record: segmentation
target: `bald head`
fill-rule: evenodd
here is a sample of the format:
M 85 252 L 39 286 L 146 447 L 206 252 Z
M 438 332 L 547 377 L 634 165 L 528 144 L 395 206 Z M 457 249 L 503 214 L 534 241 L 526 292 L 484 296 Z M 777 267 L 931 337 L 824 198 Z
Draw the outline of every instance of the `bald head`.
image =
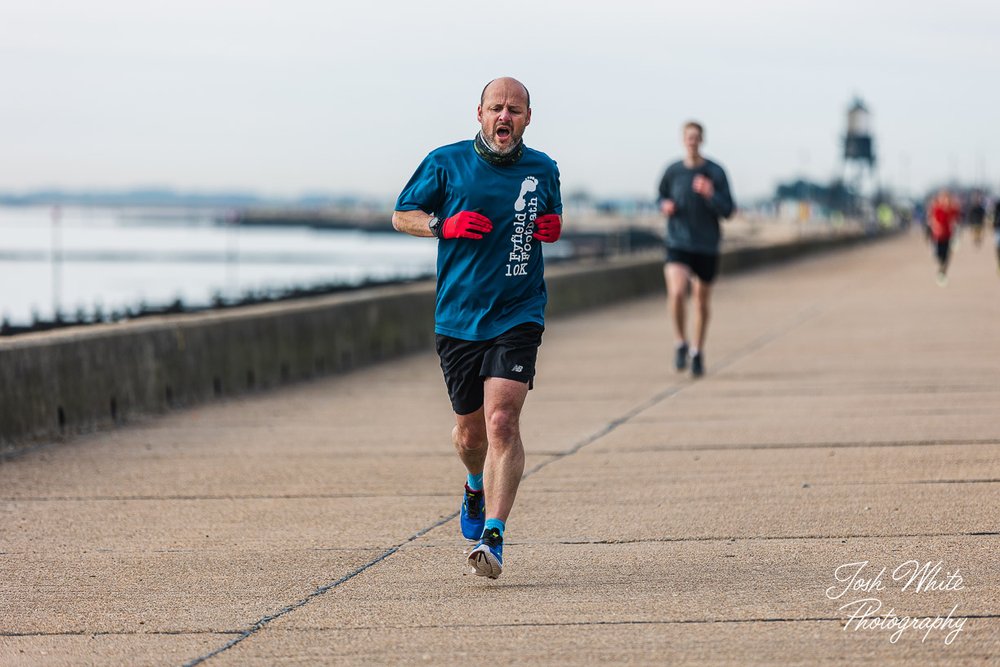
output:
M 517 149 L 521 142 L 523 133 L 531 118 L 530 98 L 526 87 L 514 78 L 502 77 L 489 82 L 484 88 L 481 97 L 481 101 L 477 109 L 477 118 L 481 125 L 481 136 L 493 151 L 502 155 L 509 154 Z
M 484 103 L 488 91 L 492 86 L 513 87 L 518 87 L 523 91 L 525 100 L 525 106 L 530 109 L 530 93 L 524 84 L 517 80 L 511 77 L 501 77 L 491 81 L 484 86 L 481 95 L 480 106 Z

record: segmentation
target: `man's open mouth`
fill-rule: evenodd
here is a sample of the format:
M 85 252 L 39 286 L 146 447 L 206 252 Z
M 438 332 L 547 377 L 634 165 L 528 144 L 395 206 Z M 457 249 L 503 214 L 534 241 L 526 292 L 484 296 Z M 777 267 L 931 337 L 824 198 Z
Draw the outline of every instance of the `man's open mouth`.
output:
M 496 129 L 496 136 L 498 140 L 505 140 L 509 139 L 512 133 L 510 128 L 501 126 Z

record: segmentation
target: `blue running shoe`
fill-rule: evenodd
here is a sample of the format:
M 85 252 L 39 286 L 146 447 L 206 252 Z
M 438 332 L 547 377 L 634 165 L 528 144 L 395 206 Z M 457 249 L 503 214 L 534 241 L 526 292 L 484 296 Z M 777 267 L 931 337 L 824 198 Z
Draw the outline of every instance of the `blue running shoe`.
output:
M 498 529 L 493 528 L 483 534 L 478 544 L 469 554 L 468 563 L 473 569 L 475 575 L 488 577 L 492 579 L 498 578 L 502 571 L 502 561 L 503 539 Z
M 481 537 L 485 526 L 485 498 L 482 490 L 474 491 L 466 485 L 460 516 L 461 530 L 465 539 L 475 541 Z
M 701 377 L 704 373 L 704 362 L 703 355 L 700 351 L 691 357 L 691 371 L 693 377 Z
M 684 343 L 675 347 L 674 367 L 679 373 L 687 368 L 689 349 L 687 343 Z

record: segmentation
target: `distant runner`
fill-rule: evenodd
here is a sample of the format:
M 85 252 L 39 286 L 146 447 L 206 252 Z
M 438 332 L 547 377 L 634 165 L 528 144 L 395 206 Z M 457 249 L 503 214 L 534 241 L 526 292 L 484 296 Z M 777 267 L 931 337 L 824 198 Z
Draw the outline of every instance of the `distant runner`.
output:
M 1000 198 L 998 198 L 994 204 L 993 219 L 994 241 L 996 247 L 997 257 L 997 270 L 1000 274 Z
M 685 124 L 682 135 L 686 156 L 668 167 L 659 186 L 659 208 L 667 218 L 665 277 L 668 295 L 668 312 L 673 321 L 675 337 L 674 363 L 677 371 L 684 371 L 690 361 L 692 375 L 699 378 L 704 372 L 704 347 L 708 324 L 711 287 L 717 274 L 722 235 L 720 220 L 731 216 L 735 209 L 725 171 L 720 165 L 703 157 L 699 151 L 705 132 L 700 124 L 692 121 Z M 690 345 L 686 330 L 687 292 L 690 283 L 695 304 L 694 343 Z
M 928 223 L 938 265 L 937 284 L 942 287 L 947 284 L 947 272 L 950 258 L 952 238 L 960 213 L 957 203 L 952 195 L 946 190 L 941 190 L 931 203 L 928 212 Z
M 968 223 L 972 231 L 974 244 L 977 248 L 981 245 L 986 212 L 983 194 L 976 192 L 973 195 L 970 205 L 967 218 Z

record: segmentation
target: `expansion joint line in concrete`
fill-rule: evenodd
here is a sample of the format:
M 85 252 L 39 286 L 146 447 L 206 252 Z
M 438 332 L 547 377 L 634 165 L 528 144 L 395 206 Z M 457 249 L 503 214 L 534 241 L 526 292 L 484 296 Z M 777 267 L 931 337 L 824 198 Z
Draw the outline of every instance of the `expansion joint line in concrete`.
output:
M 844 623 L 846 619 L 835 617 L 760 617 L 756 618 L 682 619 L 658 620 L 583 621 L 517 622 L 491 622 L 489 628 L 558 627 L 627 626 L 694 625 L 777 623 L 829 622 Z M 422 630 L 451 630 L 482 629 L 482 624 L 436 624 L 434 625 L 376 626 L 352 626 L 289 628 L 287 632 L 342 631 L 347 630 L 363 631 L 393 629 Z M 1000 614 L 990 613 L 963 613 L 962 618 L 990 620 L 1000 619 Z
M 341 499 L 403 498 L 426 498 L 447 497 L 442 493 L 412 493 L 408 494 L 368 493 L 346 494 L 331 493 L 329 494 L 242 494 L 220 495 L 133 495 L 109 496 L 105 495 L 85 496 L 8 496 L 0 497 L 0 502 L 85 502 L 190 501 L 194 502 L 213 501 L 262 500 L 318 500 Z
M 720 542 L 729 544 L 771 541 L 845 540 L 886 539 L 938 538 L 975 537 L 999 537 L 1000 531 L 972 531 L 970 532 L 943 532 L 876 534 L 783 535 L 761 536 L 720 536 L 643 538 L 596 540 L 575 540 L 533 541 L 532 544 L 593 545 L 605 545 L 609 546 L 633 544 L 681 543 L 694 542 Z
M 93 638 L 106 636 L 119 637 L 154 636 L 214 635 L 239 635 L 242 631 L 235 630 L 161 630 L 139 631 L 59 631 L 11 632 L 0 630 L 0 637 L 89 637 Z
M 239 632 L 239 635 L 219 648 L 185 663 L 183 667 L 193 667 L 235 646 L 258 632 L 271 622 L 291 613 L 304 606 L 316 598 L 350 580 L 391 556 L 406 544 L 416 540 L 432 530 L 452 520 L 458 515 L 457 511 L 418 531 L 399 543 L 387 549 L 378 556 L 339 579 L 319 587 L 301 599 L 269 615 L 263 617 L 248 628 Z
M 359 575 L 392 556 L 404 546 L 436 528 L 449 522 L 458 516 L 460 511 L 456 511 L 420 530 L 401 542 L 387 549 L 367 563 L 338 579 L 316 589 L 301 599 L 271 614 L 260 619 L 229 642 L 212 651 L 185 663 L 183 667 L 194 667 L 230 649 L 257 633 L 273 621 L 297 610 L 319 597 Z M 652 407 L 678 394 L 691 385 L 687 384 L 668 387 L 609 423 L 591 435 L 584 438 L 570 447 L 524 473 L 522 479 L 527 479 L 545 467 L 572 455 L 606 436 Z M 717 372 L 758 351 L 819 314 L 820 308 L 814 305 L 804 309 L 792 318 L 791 322 L 775 328 L 755 339 L 739 350 L 724 358 L 715 366 Z
M 540 463 L 525 473 L 522 479 L 526 479 L 548 466 L 576 453 L 606 436 L 651 408 L 677 395 L 692 385 L 684 384 L 668 387 L 604 426 L 598 431 L 584 438 L 565 451 L 556 454 L 550 459 Z M 798 313 L 790 323 L 772 330 L 753 340 L 741 349 L 722 359 L 715 367 L 715 372 L 722 370 L 758 351 L 819 314 L 820 309 L 814 305 Z
M 1000 444 L 1000 440 L 993 438 L 987 439 L 948 439 L 901 441 L 816 442 L 792 443 L 751 443 L 735 445 L 684 445 L 642 446 L 622 448 L 618 451 L 625 453 L 673 452 L 717 452 L 771 450 L 831 449 L 849 449 L 862 448 L 870 450 L 880 448 L 932 447 L 958 445 L 965 446 L 995 446 Z

